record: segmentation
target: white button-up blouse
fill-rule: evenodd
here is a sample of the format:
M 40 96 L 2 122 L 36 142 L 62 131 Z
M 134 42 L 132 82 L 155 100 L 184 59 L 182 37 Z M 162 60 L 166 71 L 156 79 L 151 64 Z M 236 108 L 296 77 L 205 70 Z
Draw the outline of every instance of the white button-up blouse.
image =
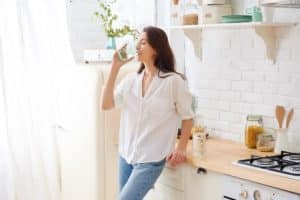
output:
M 187 84 L 177 73 L 164 73 L 160 72 L 161 76 L 170 75 L 165 78 L 160 78 L 157 74 L 152 80 L 143 98 L 142 95 L 142 83 L 144 72 L 140 74 L 134 72 L 126 76 L 118 85 L 114 93 L 114 100 L 115 106 L 121 108 L 121 118 L 119 134 L 119 153 L 127 162 L 132 164 L 159 161 L 166 157 L 174 148 L 178 128 L 180 120 L 190 119 L 194 116 L 191 108 L 192 100 L 192 96 L 188 89 Z

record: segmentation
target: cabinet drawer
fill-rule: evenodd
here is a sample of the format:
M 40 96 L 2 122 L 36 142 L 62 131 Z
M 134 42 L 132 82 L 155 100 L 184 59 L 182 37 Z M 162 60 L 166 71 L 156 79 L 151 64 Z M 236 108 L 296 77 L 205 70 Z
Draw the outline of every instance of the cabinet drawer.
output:
M 182 166 L 175 168 L 171 168 L 173 167 L 166 166 L 163 171 L 161 175 L 158 180 L 158 184 L 159 183 L 175 188 L 175 189 L 183 191 L 184 189 L 184 167 Z

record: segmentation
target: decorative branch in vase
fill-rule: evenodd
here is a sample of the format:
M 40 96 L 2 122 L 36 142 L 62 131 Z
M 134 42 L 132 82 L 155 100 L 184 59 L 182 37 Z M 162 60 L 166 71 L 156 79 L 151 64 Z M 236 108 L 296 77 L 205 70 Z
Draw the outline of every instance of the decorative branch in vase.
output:
M 128 25 L 124 25 L 120 27 L 116 27 L 116 23 L 118 19 L 118 15 L 113 13 L 111 8 L 112 4 L 116 3 L 117 0 L 111 0 L 113 1 L 102 2 L 104 1 L 99 2 L 100 9 L 99 11 L 95 11 L 94 14 L 95 16 L 100 18 L 102 22 L 102 26 L 106 35 L 108 38 L 107 48 L 110 49 L 115 49 L 116 47 L 115 39 L 116 37 L 120 37 L 128 35 L 131 35 L 134 39 L 135 41 L 137 38 L 139 33 L 136 29 L 132 28 Z

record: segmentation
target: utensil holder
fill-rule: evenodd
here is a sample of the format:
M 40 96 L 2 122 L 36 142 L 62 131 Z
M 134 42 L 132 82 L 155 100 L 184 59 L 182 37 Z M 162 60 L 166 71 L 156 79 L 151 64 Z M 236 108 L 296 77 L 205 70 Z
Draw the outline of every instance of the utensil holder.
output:
M 282 150 L 286 151 L 290 150 L 288 148 L 288 129 L 286 128 L 279 128 L 281 129 L 277 129 L 276 134 L 277 132 L 277 136 L 275 146 L 274 152 L 277 153 L 281 153 Z

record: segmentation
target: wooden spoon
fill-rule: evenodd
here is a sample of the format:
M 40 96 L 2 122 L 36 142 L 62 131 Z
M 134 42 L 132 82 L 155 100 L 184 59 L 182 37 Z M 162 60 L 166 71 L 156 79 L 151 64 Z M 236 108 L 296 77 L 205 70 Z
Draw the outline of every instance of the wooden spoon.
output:
M 285 108 L 282 106 L 277 105 L 276 108 L 276 116 L 279 126 L 279 128 L 282 128 L 283 121 L 285 114 Z
M 286 128 L 288 128 L 291 120 L 293 116 L 294 112 L 293 107 L 289 112 L 287 117 L 286 124 Z

